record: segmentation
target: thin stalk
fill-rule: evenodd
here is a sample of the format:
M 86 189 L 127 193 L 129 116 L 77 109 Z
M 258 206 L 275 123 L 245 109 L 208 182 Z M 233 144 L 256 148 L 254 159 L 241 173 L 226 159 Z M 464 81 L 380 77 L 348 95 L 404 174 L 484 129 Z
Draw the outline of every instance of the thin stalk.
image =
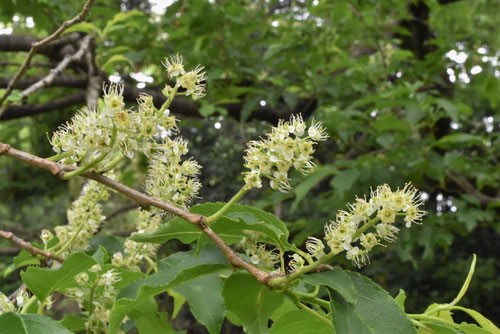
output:
M 290 296 L 294 295 L 293 296 L 295 300 L 296 299 L 309 303 L 318 305 L 328 310 L 330 310 L 330 304 L 329 302 L 317 297 L 312 295 L 308 293 L 304 293 L 294 290 L 289 289 L 285 293 Z
M 54 161 L 58 161 L 71 155 L 73 153 L 69 151 L 61 153 L 60 153 L 44 159 L 46 160 L 56 162 Z
M 248 190 L 245 185 L 244 187 L 239 190 L 233 197 L 230 201 L 225 204 L 221 209 L 212 215 L 208 217 L 207 217 L 206 221 L 207 225 L 209 225 L 217 220 L 233 206 L 240 199 L 245 195 Z
M 373 226 L 378 222 L 380 221 L 380 219 L 379 217 L 375 217 L 368 222 L 366 223 L 360 228 L 352 235 L 352 241 L 356 241 L 359 236 L 368 229 Z
M 95 166 L 100 162 L 105 159 L 113 147 L 116 139 L 116 132 L 117 134 L 116 126 L 113 125 L 113 130 L 110 145 L 110 151 L 107 152 L 102 154 L 97 158 L 93 160 L 87 164 L 71 172 L 68 172 L 64 174 L 61 178 L 67 180 L 73 177 L 78 176 L 86 172 Z
M 173 89 L 172 94 L 169 95 L 167 99 L 161 107 L 159 111 L 159 114 L 162 114 L 170 105 L 173 99 L 177 94 L 177 91 L 180 86 L 181 85 L 177 82 Z
M 120 153 L 120 154 L 111 160 L 104 168 L 102 172 L 106 172 L 112 169 L 126 157 L 124 155 Z

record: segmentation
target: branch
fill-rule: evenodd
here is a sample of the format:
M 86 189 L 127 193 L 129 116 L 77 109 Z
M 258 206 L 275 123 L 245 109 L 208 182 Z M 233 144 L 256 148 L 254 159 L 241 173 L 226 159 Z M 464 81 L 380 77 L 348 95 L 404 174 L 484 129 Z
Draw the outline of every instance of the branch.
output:
M 81 88 L 85 88 L 87 81 L 84 77 L 80 77 L 72 75 L 63 74 L 58 76 L 53 79 L 51 83 L 46 85 L 48 87 L 60 87 Z M 44 76 L 31 76 L 26 78 L 22 78 L 18 83 L 17 87 L 20 89 L 25 89 L 31 86 L 44 78 Z M 5 77 L 0 77 L 0 88 L 6 88 L 10 82 L 11 78 Z
M 1 237 L 9 241 L 14 245 L 22 249 L 26 250 L 33 256 L 40 255 L 46 258 L 53 259 L 63 264 L 64 259 L 50 252 L 45 251 L 40 249 L 33 246 L 28 242 L 22 239 L 17 237 L 11 232 L 0 230 L 0 237 Z
M 0 107 L 3 103 L 12 92 L 14 88 L 17 84 L 21 77 L 30 65 L 32 59 L 37 51 L 42 47 L 48 44 L 52 41 L 58 38 L 66 29 L 75 24 L 81 21 L 87 17 L 90 13 L 90 9 L 93 4 L 95 0 L 87 0 L 81 12 L 77 14 L 74 18 L 64 22 L 54 33 L 42 40 L 32 43 L 31 48 L 21 67 L 16 74 L 13 79 L 9 84 L 6 90 L 3 95 L 0 99 Z M 4 110 L 0 109 L 0 118 Z
M 93 171 L 82 173 L 81 176 L 96 181 L 113 189 L 134 200 L 141 207 L 146 208 L 153 206 L 164 210 L 177 216 L 182 218 L 196 226 L 206 234 L 225 254 L 230 264 L 236 268 L 242 268 L 248 271 L 258 280 L 265 285 L 273 276 L 247 262 L 241 258 L 207 225 L 206 221 L 207 217 L 198 214 L 194 214 L 149 196 Z M 16 149 L 12 148 L 8 144 L 0 143 L 0 155 L 5 155 L 30 165 L 50 171 L 54 176 L 63 177 L 65 172 L 74 171 L 77 167 L 55 163 Z
M 466 178 L 457 173 L 450 172 L 446 172 L 446 176 L 447 176 L 459 186 L 462 190 L 471 195 L 477 198 L 483 205 L 487 205 L 496 202 L 500 202 L 500 197 L 495 197 L 489 196 L 484 194 L 474 187 L 474 185 L 469 182 Z
M 28 96 L 37 90 L 46 86 L 50 85 L 53 81 L 67 66 L 71 62 L 80 60 L 84 54 L 88 49 L 90 47 L 90 43 L 92 39 L 92 35 L 86 35 L 81 43 L 80 47 L 76 53 L 72 55 L 65 56 L 63 60 L 53 69 L 50 72 L 47 76 L 40 80 L 21 92 L 21 97 L 23 98 Z
M 85 102 L 85 91 L 74 93 L 66 96 L 46 103 L 38 104 L 29 104 L 23 105 L 9 106 L 4 114 L 0 116 L 0 121 L 20 118 L 30 116 L 64 108 L 78 104 L 81 104 Z

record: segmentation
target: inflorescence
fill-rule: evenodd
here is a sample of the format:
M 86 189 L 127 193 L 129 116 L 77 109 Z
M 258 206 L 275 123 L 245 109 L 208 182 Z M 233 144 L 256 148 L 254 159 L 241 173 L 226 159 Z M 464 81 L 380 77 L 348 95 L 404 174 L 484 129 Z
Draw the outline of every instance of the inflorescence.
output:
M 245 165 L 250 171 L 244 173 L 245 182 L 248 188 L 262 188 L 262 177 L 270 178 L 270 184 L 271 188 L 284 192 L 290 190 L 290 179 L 288 175 L 290 168 L 293 167 L 304 174 L 311 173 L 314 169 L 315 164 L 311 161 L 314 150 L 313 146 L 316 142 L 325 140 L 329 137 L 321 124 L 313 121 L 310 127 L 306 130 L 307 126 L 300 115 L 290 117 L 290 122 L 280 121 L 277 127 L 273 127 L 272 132 L 267 134 L 267 138 L 259 141 L 250 141 L 247 145 L 245 160 Z

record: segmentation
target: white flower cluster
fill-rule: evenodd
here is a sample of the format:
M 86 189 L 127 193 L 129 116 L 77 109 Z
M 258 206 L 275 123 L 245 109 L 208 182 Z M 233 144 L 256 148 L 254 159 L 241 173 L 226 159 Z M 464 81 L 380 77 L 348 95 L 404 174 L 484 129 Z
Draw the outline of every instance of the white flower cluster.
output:
M 262 177 L 270 178 L 270 184 L 271 188 L 284 192 L 291 189 L 288 174 L 291 167 L 305 174 L 312 172 L 315 166 L 311 159 L 314 152 L 313 145 L 318 141 L 325 141 L 328 137 L 325 130 L 319 123 L 313 121 L 311 125 L 308 129 L 301 116 L 292 116 L 289 122 L 280 121 L 277 127 L 273 127 L 271 134 L 267 134 L 267 139 L 263 139 L 259 141 L 252 141 L 247 144 L 248 148 L 246 151 L 245 161 L 245 165 L 250 171 L 244 173 L 245 182 L 247 187 L 252 188 L 260 188 L 262 185 Z
M 89 239 L 90 240 L 104 221 L 106 217 L 102 213 L 102 206 L 99 202 L 107 200 L 109 196 L 106 187 L 94 181 L 88 181 L 84 186 L 78 199 L 73 202 L 70 209 L 67 212 L 68 224 L 54 227 L 54 231 L 58 239 L 58 243 L 55 249 L 57 251 L 63 249 L 61 256 L 65 257 L 74 251 L 87 249 Z M 46 246 L 54 236 L 49 230 L 44 229 L 41 233 L 41 239 Z M 112 174 L 108 173 L 109 176 L 116 177 Z
M 128 239 L 123 245 L 124 253 L 118 252 L 113 255 L 112 264 L 118 267 L 124 266 L 133 271 L 140 271 L 139 264 L 143 259 L 147 257 L 151 258 L 155 255 L 159 245 L 151 243 L 139 243 Z M 132 235 L 136 233 L 142 233 L 155 230 L 161 225 L 161 215 L 153 213 L 149 211 L 140 210 L 139 215 L 137 231 L 132 233 Z
M 201 184 L 198 179 L 201 167 L 196 161 L 192 159 L 181 161 L 181 157 L 188 152 L 187 145 L 187 141 L 179 137 L 172 140 L 168 137 L 151 157 L 148 170 L 148 175 L 145 186 L 147 193 L 151 196 L 180 208 L 187 208 L 188 205 L 197 194 L 201 188 Z
M 102 327 L 106 328 L 109 320 L 111 305 L 114 301 L 118 292 L 113 285 L 120 280 L 119 275 L 115 269 L 111 269 L 104 272 L 99 265 L 95 265 L 87 271 L 89 272 L 81 272 L 75 276 L 75 281 L 80 286 L 73 288 L 69 288 L 64 291 L 64 294 L 72 298 L 78 303 L 80 307 L 86 309 L 89 313 L 89 318 L 86 324 L 87 330 L 94 331 Z
M 73 165 L 79 164 L 88 165 L 94 163 L 92 166 L 95 170 L 102 171 L 107 169 L 107 165 L 114 159 L 115 152 L 132 159 L 138 151 L 144 153 L 150 152 L 157 142 L 164 140 L 177 132 L 176 121 L 175 117 L 169 115 L 168 105 L 177 94 L 190 96 L 194 99 L 203 98 L 206 86 L 204 82 L 207 78 L 203 68 L 199 66 L 193 71 L 185 72 L 181 56 L 175 56 L 165 62 L 169 77 L 177 80 L 175 87 L 166 86 L 162 91 L 168 99 L 160 110 L 154 106 L 152 97 L 142 93 L 138 99 L 138 111 L 126 109 L 123 97 L 124 86 L 112 85 L 104 88 L 103 102 L 95 111 L 86 108 L 76 114 L 71 121 L 59 128 L 53 135 L 50 141 L 57 158 L 61 163 Z M 184 92 L 176 92 L 180 88 L 185 88 Z
M 355 203 L 348 205 L 349 211 L 340 211 L 337 215 L 336 220 L 325 225 L 324 231 L 325 235 L 324 240 L 329 247 L 331 253 L 337 254 L 345 250 L 347 259 L 351 260 L 356 266 L 360 267 L 369 261 L 368 253 L 377 245 L 381 245 L 382 241 L 391 242 L 396 240 L 399 228 L 394 225 L 397 216 L 404 216 L 405 226 L 410 227 L 412 223 L 419 223 L 426 212 L 418 208 L 423 204 L 417 190 L 408 182 L 404 188 L 394 191 L 386 184 L 378 187 L 375 191 L 372 191 L 370 201 L 358 197 Z M 310 237 L 306 245 L 308 252 L 314 257 L 318 259 L 325 255 L 325 246 L 321 240 Z M 373 230 L 368 232 L 369 228 Z

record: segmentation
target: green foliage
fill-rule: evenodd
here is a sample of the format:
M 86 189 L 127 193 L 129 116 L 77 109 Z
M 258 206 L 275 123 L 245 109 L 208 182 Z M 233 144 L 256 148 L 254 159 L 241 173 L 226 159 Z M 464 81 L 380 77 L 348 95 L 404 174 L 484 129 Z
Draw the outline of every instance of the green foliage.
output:
M 67 334 L 71 333 L 61 325 L 54 320 L 46 316 L 37 314 L 23 314 L 8 313 L 0 315 L 0 333 L 19 334 L 51 333 L 58 334 Z

